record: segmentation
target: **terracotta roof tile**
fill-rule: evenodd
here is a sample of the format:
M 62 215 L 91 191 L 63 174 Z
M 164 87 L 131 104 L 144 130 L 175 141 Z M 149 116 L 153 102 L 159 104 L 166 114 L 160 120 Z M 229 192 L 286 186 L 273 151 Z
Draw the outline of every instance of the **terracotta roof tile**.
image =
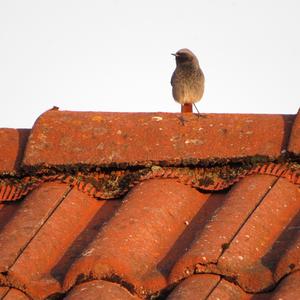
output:
M 300 284 L 299 286 L 300 279 L 300 272 L 299 271 L 293 273 L 286 277 L 280 282 L 278 286 L 272 293 L 272 299 L 298 299 L 300 296 Z M 264 298 L 265 300 L 270 299 L 269 295 L 265 293 Z M 253 300 L 260 300 L 259 297 L 258 298 Z
M 8 292 L 10 288 L 8 287 L 3 287 L 5 286 L 1 287 L 0 285 L 0 296 L 2 300 L 3 298 Z
M 58 205 L 68 187 L 60 184 L 44 184 L 41 188 L 36 190 L 26 198 L 25 202 L 17 203 L 13 210 L 13 206 L 7 205 L 1 208 L 0 213 L 5 216 L 6 224 L 4 224 L 0 233 L 0 244 L 5 246 L 5 252 L 2 253 L 0 257 L 0 272 L 7 272 L 19 257 L 19 256 L 24 249 L 30 242 L 39 230 L 41 225 L 43 225 Z
M 299 232 L 295 231 L 294 225 L 290 223 L 296 218 L 299 224 L 300 195 L 299 189 L 294 185 L 282 179 L 278 179 L 271 190 L 265 195 L 260 204 L 252 214 L 250 219 L 246 223 L 240 230 L 231 243 L 229 247 L 219 259 L 218 268 L 227 275 L 236 279 L 245 290 L 251 292 L 257 292 L 271 287 L 275 285 L 277 280 L 293 270 L 296 257 L 290 257 L 285 249 L 298 249 L 299 245 L 295 244 L 289 238 L 297 236 Z M 277 269 L 281 259 L 285 259 L 285 264 L 281 266 L 281 270 Z M 279 275 L 274 281 L 273 274 L 275 269 Z M 300 264 L 296 263 L 296 268 L 299 269 Z M 299 250 L 297 259 L 300 258 Z
M 31 130 L 25 129 L 16 129 L 0 128 L 0 174 L 6 173 L 13 174 L 17 172 L 20 164 L 23 157 L 24 150 L 30 131 Z
M 246 293 L 238 286 L 217 275 L 209 274 L 203 274 L 193 275 L 185 280 L 177 286 L 167 298 L 167 300 L 172 300 L 207 299 L 211 300 L 222 299 L 257 300 L 280 299 L 298 299 L 300 294 L 299 282 L 300 278 L 300 272 L 294 272 L 283 279 L 275 289 L 270 292 L 257 294 Z
M 51 183 L 45 184 L 27 197 L 25 201 L 13 205 L 19 206 L 0 235 L 6 250 L 3 261 L 17 253 L 17 257 L 11 259 L 13 264 L 3 263 L 6 267 L 2 273 L 2 282 L 20 288 L 37 300 L 47 296 L 65 292 L 81 281 L 100 279 L 110 279 L 118 282 L 132 293 L 137 293 L 140 297 L 161 292 L 176 283 L 181 277 L 175 274 L 181 274 L 186 277 L 195 272 L 212 272 L 230 278 L 238 283 L 244 291 L 260 292 L 277 284 L 287 274 L 299 269 L 299 238 L 297 229 L 299 225 L 299 189 L 285 179 L 277 179 L 268 175 L 255 175 L 247 177 L 240 182 L 228 193 L 216 194 L 204 194 L 170 179 L 153 179 L 140 184 L 129 193 L 123 201 L 98 201 L 74 189 L 70 191 L 67 185 Z M 30 210 L 30 204 L 46 197 L 42 195 L 48 189 L 46 203 L 55 203 L 55 211 L 47 210 L 47 218 L 41 222 L 38 215 L 32 222 L 40 225 L 33 235 L 31 228 L 27 229 L 30 234 L 21 234 L 27 241 L 13 243 L 10 233 L 13 227 L 16 232 L 21 232 L 23 223 L 29 223 L 19 213 Z M 207 251 L 205 263 L 201 262 L 204 254 L 198 251 Z M 54 188 L 60 191 L 60 196 L 53 194 Z M 2 238 L 10 235 L 12 240 Z M 238 294 L 241 288 L 235 289 Z M 59 203 L 53 200 L 60 199 Z
M 269 176 L 262 176 L 257 175 L 246 178 L 236 185 L 229 193 L 223 206 L 213 217 L 196 239 L 188 252 L 178 261 L 171 274 L 171 281 L 180 279 L 186 274 L 193 273 L 195 269 L 199 272 L 211 272 L 223 274 L 234 279 L 246 290 L 250 292 L 257 292 L 274 285 L 278 279 L 291 271 L 295 267 L 294 262 L 299 258 L 299 238 L 295 229 L 299 221 L 300 197 L 299 188 L 283 179 L 276 179 Z M 276 270 L 281 274 L 274 280 L 274 264 L 281 268 Z
M 157 292 L 167 286 L 166 279 L 174 260 L 182 254 L 185 250 L 186 243 L 191 240 L 193 232 L 188 233 L 178 241 L 178 238 L 187 230 L 187 225 L 191 222 L 196 212 L 204 205 L 209 194 L 200 194 L 195 190 L 170 180 L 153 180 L 142 183 L 134 189 L 134 193 L 129 193 L 121 207 L 106 226 L 99 233 L 83 255 L 72 267 L 68 273 L 65 282 L 65 287 L 69 289 L 76 281 L 91 275 L 93 279 L 110 277 L 115 275 L 132 285 L 132 289 L 141 295 Z M 120 259 L 118 253 L 122 253 Z
M 47 296 L 61 291 L 60 282 L 70 264 L 76 255 L 82 252 L 96 229 L 90 226 L 95 226 L 93 218 L 97 218 L 97 226 L 101 226 L 101 221 L 103 222 L 107 216 L 118 203 L 112 201 L 107 204 L 104 202 L 99 202 L 80 192 L 75 190 L 70 191 L 68 186 L 60 184 L 46 184 L 27 197 L 29 201 L 25 201 L 23 207 L 18 211 L 21 215 L 16 214 L 8 226 L 4 227 L 4 231 L 0 234 L 0 239 L 6 250 L 5 254 L 1 258 L 2 270 L 8 271 L 8 279 L 14 286 L 24 290 L 31 294 L 36 299 L 43 299 Z M 31 204 L 39 205 L 39 200 L 41 205 L 46 206 L 39 215 L 37 209 L 30 210 Z M 81 237 L 80 232 L 85 229 L 85 235 Z M 24 228 L 24 223 L 29 227 Z M 24 220 L 25 217 L 31 220 Z M 32 215 L 35 210 L 36 215 Z
M 258 300 L 280 297 L 290 299 L 300 298 L 299 283 L 300 261 L 300 171 L 298 157 L 284 151 L 293 144 L 291 130 L 295 130 L 294 116 L 222 115 L 209 115 L 198 120 L 194 115 L 184 115 L 184 126 L 178 114 L 135 114 L 79 113 L 48 111 L 37 121 L 27 144 L 25 158 L 20 169 L 16 167 L 22 159 L 20 153 L 8 172 L 0 172 L 0 199 L 17 201 L 0 203 L 0 242 L 2 251 L 0 258 L 0 296 L 5 299 L 43 299 L 47 298 L 86 299 L 110 299 L 113 294 L 119 299 L 143 299 L 153 297 L 164 299 L 192 299 L 251 299 Z M 195 129 L 201 122 L 201 140 L 206 143 L 184 143 L 195 139 Z M 257 155 L 263 156 L 272 162 L 261 163 Z M 94 149 L 100 142 L 105 146 L 98 152 Z M 169 140 L 175 132 L 178 136 L 174 143 Z M 211 164 L 210 158 L 215 158 L 220 164 Z M 150 134 L 147 144 L 143 139 Z M 230 147 L 230 140 L 234 140 L 234 146 Z M 85 169 L 83 165 L 91 165 Z
M 30 298 L 25 295 L 27 294 L 25 294 L 19 290 L 12 288 L 10 288 L 2 299 L 5 300 L 29 300 Z
M 224 279 L 221 279 L 215 287 L 211 293 L 206 299 L 209 300 L 224 299 L 232 300 L 230 299 L 247 300 L 253 299 L 252 295 L 247 293 L 244 291 L 238 286 L 233 283 L 228 281 Z
M 171 276 L 172 280 L 178 280 L 187 273 L 193 272 L 193 270 L 197 264 L 201 264 L 205 265 L 209 263 L 216 263 L 224 251 L 227 249 L 237 233 L 240 229 L 241 225 L 244 224 L 261 200 L 270 186 L 276 179 L 276 177 L 255 175 L 256 176 L 249 176 L 234 186 L 228 194 L 224 203 L 220 208 L 207 223 L 203 230 L 199 233 L 190 249 L 186 254 L 177 264 L 174 268 Z M 189 272 L 188 266 L 192 269 Z
M 77 286 L 69 293 L 67 297 L 63 298 L 66 300 L 83 300 L 81 299 L 97 300 L 101 299 L 102 300 L 120 299 L 125 300 L 137 300 L 141 298 L 131 294 L 124 288 L 117 284 L 106 281 L 100 280 L 94 280 L 89 282 L 81 284 Z
M 134 188 L 114 215 L 115 206 L 121 205 L 120 201 L 99 202 L 76 190 L 71 191 L 32 238 L 32 234 L 26 236 L 31 241 L 8 272 L 6 280 L 18 288 L 22 288 L 37 299 L 62 291 L 60 283 L 68 270 L 65 281 L 67 289 L 75 283 L 74 279 L 83 280 L 98 278 L 119 278 L 131 291 L 135 290 L 142 295 L 158 291 L 165 288 L 175 280 L 167 281 L 168 275 L 174 267 L 172 274 L 176 273 L 177 266 L 173 267 L 188 248 L 192 249 L 196 242 L 205 238 L 204 232 L 220 219 L 227 205 L 232 204 L 234 210 L 240 209 L 234 206 L 234 199 L 248 185 L 255 195 L 260 183 L 258 179 L 271 178 L 266 175 L 257 175 L 243 179 L 229 194 L 202 194 L 191 188 L 169 179 L 148 181 Z M 284 228 L 279 224 L 281 240 L 276 240 L 283 243 L 282 248 L 287 250 L 285 254 L 275 249 L 275 256 L 266 253 L 264 263 L 270 262 L 279 266 L 278 261 L 286 260 L 284 272 L 278 273 L 278 281 L 293 269 L 298 269 L 299 251 L 288 259 L 290 253 L 298 247 L 296 230 L 299 219 L 291 220 L 290 209 L 295 214 L 300 208 L 289 206 L 295 202 L 293 185 L 284 179 L 278 179 L 277 184 L 289 185 L 291 197 L 282 199 L 272 196 L 270 201 L 277 199 L 280 211 L 274 206 L 273 211 L 277 212 L 279 221 L 288 215 L 291 226 Z M 232 241 L 225 250 L 223 257 L 228 257 L 234 263 L 236 246 L 234 242 L 240 235 L 246 239 L 246 227 L 252 228 L 250 223 L 256 221 L 255 214 L 262 212 L 268 197 L 264 196 L 263 200 L 250 216 L 249 210 L 245 210 L 247 222 L 241 219 L 235 223 L 239 224 L 231 237 Z M 112 207 L 106 211 L 105 217 L 111 216 L 108 223 L 103 227 L 99 223 L 99 217 L 93 217 L 104 203 L 111 203 Z M 56 184 L 45 184 L 20 203 L 29 205 L 31 199 L 45 199 L 42 195 L 42 190 L 48 188 L 51 194 L 50 186 Z M 232 270 L 235 264 L 218 267 L 220 274 L 227 275 L 231 272 L 243 275 L 243 264 L 236 266 L 236 271 Z M 254 241 L 248 244 L 240 238 L 243 245 L 239 254 L 246 257 L 250 247 L 260 243 Z M 17 212 L 22 210 L 20 206 L 8 224 L 21 229 L 14 219 L 21 219 Z M 263 239 L 266 243 L 265 248 L 276 244 L 271 235 L 266 241 L 264 234 Z M 285 192 L 281 185 L 275 190 L 276 183 L 268 194 Z M 70 217 L 74 217 L 78 225 L 70 227 Z M 236 217 L 228 212 L 223 218 L 234 220 Z M 85 209 L 77 208 L 78 203 L 82 203 L 80 199 L 85 203 Z M 9 227 L 5 226 L 2 235 L 9 234 Z M 3 246 L 9 249 L 7 245 L 14 244 L 7 239 Z M 255 228 L 252 239 L 260 236 Z M 77 196 L 76 201 L 70 194 L 76 192 Z M 122 252 L 122 262 L 116 259 Z M 213 231 L 207 237 L 217 236 Z M 68 187 L 61 183 L 62 191 Z M 94 203 L 88 210 L 90 200 Z M 239 198 L 247 202 L 247 192 L 245 198 Z M 288 212 L 283 212 L 286 204 Z M 259 223 L 265 230 L 269 228 Z M 237 275 L 236 280 L 241 284 L 240 279 Z M 250 273 L 254 279 L 257 274 Z M 3 259 L 11 253 L 7 249 L 7 254 Z M 252 252 L 248 255 L 252 260 Z M 292 203 L 286 203 L 290 198 Z M 144 253 L 150 253 L 145 258 Z M 61 218 L 60 214 L 68 217 Z M 275 226 L 268 224 L 271 229 Z M 45 260 L 49 255 L 51 259 Z M 255 258 L 252 263 L 256 265 Z M 38 274 L 44 274 L 41 278 Z
M 198 299 L 208 299 L 208 297 L 219 283 L 221 279 L 220 275 L 208 274 L 200 274 L 196 275 L 193 275 L 188 278 L 178 285 L 167 298 L 169 300 L 177 300 Z
M 23 164 L 27 167 L 37 166 L 78 165 L 82 164 L 103 166 L 126 165 L 140 165 L 163 162 L 168 164 L 193 163 L 203 160 L 214 160 L 238 159 L 253 156 L 261 156 L 274 159 L 279 157 L 286 149 L 290 130 L 294 117 L 290 115 L 264 115 L 210 114 L 199 119 L 196 115 L 185 114 L 183 126 L 181 114 L 155 113 L 101 113 L 87 112 L 83 113 L 52 110 L 40 116 L 34 126 L 27 146 Z
M 288 151 L 293 153 L 298 156 L 300 155 L 300 108 L 295 119 L 291 132 L 290 139 L 288 147 Z

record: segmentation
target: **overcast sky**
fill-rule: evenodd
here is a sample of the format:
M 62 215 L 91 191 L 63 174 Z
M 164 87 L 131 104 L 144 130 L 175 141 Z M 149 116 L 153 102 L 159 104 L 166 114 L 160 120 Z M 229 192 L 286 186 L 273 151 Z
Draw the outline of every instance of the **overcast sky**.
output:
M 299 81 L 300 55 L 300 0 L 193 0 L 154 0 L 150 1 L 134 0 L 0 0 L 0 92 L 1 110 L 0 127 L 30 128 L 41 113 L 55 105 L 63 110 L 149 112 L 180 112 L 180 105 L 174 102 L 171 92 L 170 78 L 175 66 L 175 59 L 169 54 L 181 48 L 189 48 L 196 54 L 206 77 L 206 88 L 203 99 L 197 104 L 200 112 L 215 113 L 296 113 L 300 105 L 300 85 Z

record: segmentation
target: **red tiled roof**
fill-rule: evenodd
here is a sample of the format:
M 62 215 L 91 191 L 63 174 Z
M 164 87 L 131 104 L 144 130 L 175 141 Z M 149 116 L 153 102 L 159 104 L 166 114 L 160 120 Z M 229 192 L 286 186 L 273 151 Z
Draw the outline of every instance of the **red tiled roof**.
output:
M 23 157 L 24 150 L 30 131 L 29 129 L 16 129 L 0 128 L 0 154 L 1 152 L 0 159 L 0 174 L 15 174 L 19 169 L 20 164 Z
M 0 129 L 0 200 L 20 200 L 0 203 L 0 243 L 2 251 L 0 258 L 0 296 L 4 299 L 44 299 L 48 297 L 71 299 L 142 299 L 152 296 L 167 299 L 266 299 L 270 297 L 292 299 L 300 298 L 299 282 L 300 266 L 300 227 L 299 115 L 209 115 L 199 118 L 191 114 L 178 114 L 85 113 L 50 110 L 37 120 L 28 138 L 29 130 Z
M 77 285 L 68 295 L 65 299 L 68 300 L 97 299 L 109 300 L 113 299 L 132 300 L 142 299 L 137 296 L 132 294 L 127 290 L 121 286 L 117 284 L 108 281 L 102 280 L 93 280 L 88 282 Z
M 29 300 L 30 298 L 25 294 L 21 291 L 14 288 L 4 287 L 0 287 L 0 295 L 1 299 L 10 300 Z
M 288 151 L 292 153 L 297 156 L 299 156 L 300 154 L 300 108 L 295 119 L 293 127 L 291 131 L 290 139 L 288 147 Z

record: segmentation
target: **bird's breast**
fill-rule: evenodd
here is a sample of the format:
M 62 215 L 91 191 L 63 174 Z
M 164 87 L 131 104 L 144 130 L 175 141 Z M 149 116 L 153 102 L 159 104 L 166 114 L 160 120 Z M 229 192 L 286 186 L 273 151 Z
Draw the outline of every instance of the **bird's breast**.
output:
M 182 104 L 187 103 L 194 103 L 198 101 L 202 98 L 204 91 L 204 76 L 200 68 L 196 70 L 191 70 L 181 69 L 177 67 L 173 74 L 171 82 L 173 87 L 172 91 L 174 99 L 178 102 Z

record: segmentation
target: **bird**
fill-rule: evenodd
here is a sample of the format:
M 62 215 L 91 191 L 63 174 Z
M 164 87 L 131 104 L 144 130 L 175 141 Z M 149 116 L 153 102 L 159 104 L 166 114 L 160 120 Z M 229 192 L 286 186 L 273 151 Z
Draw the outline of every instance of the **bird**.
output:
M 176 68 L 171 78 L 172 92 L 174 100 L 182 105 L 182 112 L 184 112 L 184 108 L 186 104 L 194 105 L 198 113 L 199 118 L 200 114 L 195 104 L 196 102 L 200 101 L 202 97 L 204 92 L 204 88 L 205 78 L 203 73 L 199 65 L 198 59 L 194 53 L 190 49 L 184 48 L 179 50 L 175 53 L 171 54 L 175 56 L 176 62 Z

